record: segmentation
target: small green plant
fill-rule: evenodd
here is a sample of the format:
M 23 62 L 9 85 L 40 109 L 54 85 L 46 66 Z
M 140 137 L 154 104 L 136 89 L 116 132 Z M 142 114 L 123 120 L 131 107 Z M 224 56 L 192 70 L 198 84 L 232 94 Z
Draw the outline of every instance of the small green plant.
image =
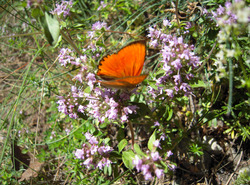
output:
M 246 185 L 250 183 L 250 179 L 249 172 L 248 173 L 246 169 L 244 172 L 239 175 L 234 183 L 234 185 L 245 185 L 246 183 Z
M 194 155 L 201 156 L 203 155 L 203 153 L 202 150 L 201 152 L 202 148 L 201 146 L 198 146 L 198 144 L 192 144 L 190 147 L 190 153 L 191 151 Z

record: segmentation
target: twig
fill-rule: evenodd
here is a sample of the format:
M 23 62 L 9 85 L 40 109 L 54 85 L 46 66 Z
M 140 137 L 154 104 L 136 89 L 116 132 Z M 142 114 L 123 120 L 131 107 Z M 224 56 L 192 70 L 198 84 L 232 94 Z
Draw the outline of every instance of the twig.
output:
M 128 124 L 131 132 L 132 146 L 133 151 L 134 149 L 134 135 L 133 126 L 131 122 L 129 120 Z
M 74 49 L 78 54 L 80 57 L 82 55 L 81 51 L 77 48 L 73 41 L 61 30 L 60 32 L 62 36 Z
M 175 11 L 177 23 L 180 28 L 179 18 L 178 9 L 178 0 L 176 0 L 175 7 Z
M 226 184 L 224 185 L 228 185 L 230 182 L 232 178 L 235 173 L 235 172 L 238 168 L 242 157 L 243 155 L 243 151 L 241 151 L 240 156 L 240 157 L 235 168 L 234 167 L 234 171 L 230 176 Z
M 15 73 L 19 70 L 25 67 L 25 65 L 26 67 L 29 62 L 27 62 L 27 63 L 18 68 L 12 72 L 8 75 L 3 78 L 0 82 L 4 81 L 4 80 L 14 73 Z
M 17 34 L 5 36 L 1 36 L 0 39 L 9 38 L 17 37 L 28 36 L 33 35 L 42 34 L 42 32 L 35 32 L 33 33 L 29 33 Z

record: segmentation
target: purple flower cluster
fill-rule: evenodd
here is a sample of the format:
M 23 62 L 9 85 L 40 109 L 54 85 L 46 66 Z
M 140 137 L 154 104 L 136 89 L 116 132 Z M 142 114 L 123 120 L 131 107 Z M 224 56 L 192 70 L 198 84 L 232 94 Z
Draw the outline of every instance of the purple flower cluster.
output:
M 65 98 L 61 96 L 57 97 L 60 99 L 57 101 L 58 105 L 58 111 L 63 113 L 74 119 L 78 118 L 78 113 L 83 113 L 93 118 L 98 120 L 99 122 L 103 123 L 106 119 L 110 121 L 117 121 L 126 122 L 130 114 L 136 113 L 137 105 L 131 105 L 125 106 L 121 105 L 126 102 L 125 101 L 129 100 L 129 96 L 125 92 L 120 94 L 120 100 L 115 100 L 116 95 L 115 92 L 109 89 L 101 89 L 97 87 L 92 90 L 91 93 L 86 93 L 74 86 L 72 86 L 70 95 Z M 87 78 L 88 82 L 87 82 L 90 87 L 94 87 L 93 86 L 96 80 L 94 74 L 88 72 Z M 82 105 L 79 103 L 83 97 L 89 103 L 86 105 Z
M 250 16 L 250 7 L 246 5 L 245 1 L 239 0 L 235 0 L 232 4 L 229 0 L 225 3 L 224 7 L 220 5 L 216 11 L 208 12 L 207 10 L 206 13 L 210 18 L 212 16 L 216 21 L 217 25 L 220 29 L 217 40 L 219 44 L 220 49 L 216 55 L 217 59 L 214 63 L 215 77 L 217 81 L 224 77 L 228 77 L 227 68 L 227 59 L 233 57 L 238 57 L 239 51 L 238 53 L 239 47 L 235 42 L 235 38 L 248 33 L 249 28 Z M 234 68 L 238 68 L 237 62 L 235 64 Z M 229 42 L 233 46 L 228 47 Z
M 87 69 L 88 71 L 87 57 L 86 55 L 82 56 L 81 56 L 78 58 L 74 56 L 74 52 L 71 49 L 67 48 L 62 48 L 58 57 L 58 60 L 61 65 L 65 67 L 67 67 L 69 65 L 74 65 L 78 67 L 80 66 L 81 68 L 79 72 L 73 79 L 74 80 L 76 80 L 82 83 L 85 76 L 87 79 L 89 74 L 86 73 Z
M 156 78 L 156 85 L 159 87 L 156 89 L 149 86 L 149 93 L 154 97 L 164 93 L 172 99 L 176 94 L 183 94 L 187 96 L 192 93 L 191 88 L 187 82 L 191 80 L 194 76 L 191 72 L 200 65 L 199 57 L 196 56 L 194 52 L 194 45 L 189 45 L 184 42 L 182 37 L 178 37 L 174 35 L 169 34 L 165 34 L 163 29 L 157 28 L 156 24 L 155 26 L 149 28 L 149 32 L 148 36 L 151 40 L 149 44 L 152 47 L 161 47 L 160 54 L 161 59 L 160 63 L 161 63 L 159 70 L 162 71 L 162 75 Z M 166 84 L 168 84 L 171 88 L 166 88 Z M 166 23 L 166 19 L 164 25 L 168 25 L 171 23 Z
M 108 5 L 103 2 L 105 1 L 101 1 L 100 4 L 100 5 L 97 10 L 99 11 L 99 10 L 103 9 Z
M 62 48 L 60 51 L 59 57 L 58 58 L 59 62 L 62 66 L 66 67 L 67 64 L 71 64 L 71 62 L 75 61 L 75 57 L 73 56 L 71 55 L 73 55 L 73 51 L 71 49 L 67 48 Z
M 220 5 L 219 4 L 219 8 L 218 8 L 215 13 L 214 11 L 211 12 L 213 16 L 217 21 L 220 24 L 227 24 L 232 25 L 230 24 L 236 23 L 237 19 L 236 13 L 235 15 L 230 9 L 231 5 L 232 5 L 231 2 L 226 2 L 225 5 L 226 8 L 225 8 Z M 225 15 L 229 16 L 225 19 L 224 15 Z
M 89 102 L 87 106 L 86 105 L 86 110 L 87 114 L 95 118 L 100 122 L 103 123 L 106 119 L 110 121 L 116 121 L 121 120 L 119 121 L 126 122 L 128 119 L 128 115 L 134 113 L 136 113 L 136 110 L 138 107 L 134 105 L 122 106 L 123 103 L 128 100 L 129 97 L 125 92 L 121 94 L 119 100 L 116 100 L 116 93 L 113 91 L 109 89 L 105 89 L 103 90 L 97 87 L 93 90 L 93 94 L 89 96 L 88 97 Z
M 107 23 L 98 21 L 96 22 L 92 25 L 92 31 L 88 31 L 87 36 L 91 41 L 87 48 L 91 50 L 92 53 L 94 53 L 93 58 L 94 60 L 98 58 L 100 56 L 100 52 L 104 49 L 102 47 L 98 47 L 96 46 L 96 42 L 98 41 L 102 30 L 109 30 L 110 27 L 107 26 Z
M 141 158 L 137 155 L 136 154 L 134 161 L 133 159 L 133 163 L 137 171 L 138 172 L 142 172 L 144 176 L 145 180 L 149 180 L 153 178 L 153 177 L 155 174 L 157 178 L 161 178 L 164 174 L 164 170 L 159 168 L 158 169 L 159 164 L 162 159 L 157 151 L 151 151 L 151 153 L 148 152 L 149 156 L 148 154 L 147 157 L 143 157 Z M 174 170 L 174 166 L 171 164 L 168 165 L 171 170 Z M 170 150 L 167 155 L 167 157 L 171 156 L 173 154 Z
M 109 146 L 103 144 L 101 145 L 97 144 L 99 143 L 96 137 L 87 132 L 87 133 L 84 134 L 86 139 L 89 142 L 82 145 L 82 149 L 77 149 L 75 153 L 75 157 L 78 159 L 84 160 L 84 162 L 82 164 L 87 167 L 86 168 L 90 169 L 91 167 L 95 168 L 104 169 L 102 168 L 106 166 L 108 167 L 113 162 L 109 160 L 109 154 L 112 150 L 113 152 L 113 148 Z
M 71 8 L 73 3 L 72 0 L 68 1 L 62 0 L 60 4 L 56 3 L 56 7 L 53 11 L 49 12 L 55 15 L 56 13 L 59 17 L 62 13 L 65 18 L 68 14 L 69 16 L 70 8 Z
M 71 79 L 74 80 L 79 81 L 82 85 L 84 79 L 86 79 L 87 83 L 91 90 L 93 89 L 94 83 L 96 83 L 95 75 L 92 73 L 88 72 L 89 68 L 89 64 L 87 63 L 87 59 L 86 55 L 82 56 L 78 58 L 75 56 L 73 51 L 67 48 L 62 48 L 59 55 L 58 59 L 60 64 L 65 67 L 69 65 L 74 65 L 78 67 L 80 67 L 79 73 L 73 77 L 75 78 Z M 78 88 L 75 86 L 71 86 L 71 91 L 67 97 L 59 96 L 59 100 L 57 102 L 59 106 L 58 107 L 58 111 L 63 113 L 74 119 L 78 118 L 78 113 L 85 113 L 85 111 L 86 107 L 85 107 L 79 103 L 84 98 L 88 97 L 90 95 L 86 93 L 80 88 L 82 87 Z
M 97 36 L 95 31 L 101 30 L 102 29 L 107 30 L 111 27 L 108 27 L 106 22 L 102 22 L 99 21 L 95 22 L 92 26 L 92 30 L 94 31 L 88 31 L 88 36 L 90 39 L 94 39 L 96 41 L 98 38 L 98 34 Z
M 250 8 L 247 6 L 246 6 L 244 1 L 240 0 L 236 0 L 232 3 L 229 1 L 225 2 L 225 3 L 224 7 L 220 5 L 219 6 L 216 11 L 211 11 L 211 13 L 209 13 L 206 9 L 203 13 L 211 16 L 217 20 L 218 25 L 224 27 L 224 26 L 228 26 L 239 23 L 249 23 L 250 19 L 249 20 L 250 13 L 249 15 Z
M 62 96 L 58 96 L 59 100 L 57 101 L 58 107 L 57 107 L 59 112 L 66 114 L 64 115 L 69 115 L 70 119 L 71 118 L 77 119 L 78 117 L 78 113 L 85 113 L 85 111 L 86 107 L 82 105 L 79 104 L 79 100 L 83 98 L 84 97 L 89 96 L 88 94 L 83 92 L 82 90 L 77 88 L 76 86 L 72 86 L 71 89 L 71 93 L 65 98 Z

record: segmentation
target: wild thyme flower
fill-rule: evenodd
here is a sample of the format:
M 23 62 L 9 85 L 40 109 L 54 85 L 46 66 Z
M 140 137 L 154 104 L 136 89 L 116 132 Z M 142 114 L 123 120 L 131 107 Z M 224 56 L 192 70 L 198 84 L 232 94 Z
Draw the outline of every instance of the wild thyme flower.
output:
M 68 116 L 75 119 L 78 118 L 77 112 L 79 112 L 83 113 L 83 112 L 86 108 L 85 106 L 79 105 L 78 100 L 78 98 L 81 98 L 83 96 L 84 92 L 83 92 L 75 86 L 72 86 L 71 89 L 71 93 L 69 93 L 69 95 L 65 97 L 59 96 L 58 97 L 59 100 L 57 101 L 58 107 L 58 111 L 65 114 L 66 115 L 70 115 Z
M 96 81 L 95 75 L 92 73 L 88 73 L 86 77 L 86 79 L 89 81 L 87 83 L 91 90 L 93 89 L 94 85 L 94 84 Z
M 158 151 L 154 150 L 155 151 L 147 151 L 147 155 L 148 154 L 145 158 L 145 156 L 139 157 L 141 156 L 136 155 L 133 161 L 132 161 L 135 168 L 136 168 L 137 172 L 139 172 L 141 171 L 144 176 L 145 181 L 146 180 L 148 180 L 152 179 L 155 174 L 157 178 L 161 178 L 164 174 L 164 170 L 160 168 L 162 161 L 162 159 Z M 170 170 L 174 170 L 175 169 L 175 165 L 173 165 L 170 161 L 166 160 L 164 160 L 164 163 L 166 163 Z M 171 151 L 168 151 L 167 158 L 173 154 Z
M 161 140 L 156 139 L 158 140 L 155 140 L 153 144 L 156 148 L 160 148 L 161 150 L 160 141 Z
M 109 27 L 108 27 L 106 22 L 102 22 L 99 21 L 95 22 L 92 26 L 92 31 L 88 31 L 87 34 L 87 36 L 91 39 L 92 39 L 96 40 L 98 35 L 96 35 L 96 31 L 98 31 L 102 29 L 107 30 L 111 28 Z M 90 48 L 94 48 L 96 46 L 92 43 L 90 43 L 94 45 L 90 45 Z
M 148 37 L 151 39 L 150 44 L 153 47 L 159 46 L 160 48 L 161 68 L 164 72 L 161 76 L 156 78 L 155 80 L 158 87 L 153 89 L 149 87 L 150 91 L 149 92 L 152 97 L 156 97 L 162 94 L 166 94 L 171 98 L 178 94 L 182 95 L 183 94 L 186 96 L 192 93 L 192 89 L 187 82 L 191 80 L 194 76 L 191 72 L 200 65 L 199 57 L 197 57 L 193 51 L 195 46 L 185 44 L 182 37 L 178 37 L 174 35 L 169 35 L 165 33 L 165 29 L 160 29 L 155 25 L 150 27 L 149 28 L 149 32 Z M 168 26 L 171 24 L 166 20 L 164 20 L 163 26 Z M 169 88 L 165 85 L 168 84 Z
M 163 19 L 163 24 L 165 27 L 170 26 L 171 26 L 171 22 L 167 19 L 165 19 L 164 21 Z
M 218 34 L 218 40 L 220 51 L 216 54 L 217 60 L 214 64 L 216 74 L 215 78 L 218 82 L 222 78 L 228 76 L 227 69 L 227 62 L 228 58 L 232 58 L 233 57 L 237 58 L 241 53 L 241 49 L 238 42 L 234 40 L 235 38 L 246 35 L 249 31 L 250 13 L 250 7 L 246 5 L 245 1 L 237 0 L 232 3 L 229 1 L 226 2 L 224 7 L 220 5 L 216 11 L 211 12 L 212 16 L 215 20 L 220 30 Z M 235 63 L 234 68 L 238 68 L 237 62 Z M 206 14 L 210 15 L 209 12 Z
M 97 10 L 99 11 L 99 10 L 103 9 L 108 5 L 103 2 L 105 1 L 101 1 L 100 4 L 100 5 Z
M 107 24 L 106 22 L 102 22 L 99 21 L 95 22 L 92 26 L 92 30 L 101 30 L 103 27 L 106 31 L 108 29 Z
M 135 157 L 133 161 L 133 165 L 134 165 L 138 173 L 139 172 L 141 171 L 144 176 L 145 181 L 146 180 L 149 180 L 153 178 L 153 175 L 155 175 L 158 177 L 156 178 L 161 178 L 163 175 L 163 170 L 157 167 L 157 164 L 160 162 L 161 158 L 159 155 L 160 154 L 156 151 L 157 152 L 152 152 L 146 157 L 144 157 L 140 158 L 137 154 Z
M 92 30 L 87 32 L 87 36 L 91 41 L 91 42 L 88 46 L 87 48 L 91 50 L 93 54 L 92 58 L 95 59 L 99 58 L 100 54 L 100 53 L 103 49 L 102 47 L 98 47 L 96 46 L 96 42 L 100 36 L 100 35 L 103 31 L 104 30 L 108 30 L 111 28 L 109 27 L 108 27 L 106 22 L 102 22 L 99 21 L 95 22 L 92 26 Z
M 173 155 L 172 151 L 168 151 L 167 153 L 167 157 L 171 157 L 169 156 Z
M 77 149 L 75 152 L 75 157 L 78 159 L 84 160 L 84 162 L 82 163 L 86 168 L 90 169 L 91 167 L 95 168 L 104 169 L 102 168 L 106 166 L 108 167 L 113 162 L 109 160 L 109 154 L 112 150 L 113 152 L 113 148 L 107 145 L 101 144 L 99 146 L 98 142 L 99 143 L 97 138 L 91 134 L 87 132 L 86 134 L 85 132 L 85 137 L 88 142 L 89 143 L 85 143 L 82 145 L 82 149 Z
M 27 8 L 30 8 L 31 7 L 33 2 L 31 1 L 33 0 L 27 0 Z
M 73 3 L 72 0 L 68 1 L 62 0 L 60 4 L 58 3 L 56 3 L 56 8 L 52 11 L 50 12 L 55 15 L 56 13 L 59 17 L 62 13 L 65 18 L 68 14 L 69 16 L 70 8 L 71 8 Z
M 116 100 L 117 98 L 115 92 L 109 89 L 106 89 L 94 88 L 92 92 L 91 98 L 89 98 L 89 104 L 87 105 L 86 112 L 89 115 L 97 119 L 102 123 L 107 119 L 110 121 L 115 121 L 120 120 L 123 122 L 127 121 L 128 117 L 126 117 L 130 114 L 136 113 L 136 110 L 138 107 L 134 105 L 122 106 L 121 105 L 125 96 L 124 94 L 121 94 L 121 98 L 120 100 Z
M 160 126 L 160 124 L 157 120 L 155 123 L 154 121 L 154 126 Z
M 65 129 L 66 135 L 69 135 L 70 131 L 71 130 L 67 128 Z
M 67 48 L 62 48 L 60 51 L 59 57 L 58 61 L 59 59 L 59 63 L 65 67 L 66 67 L 66 65 L 71 63 L 71 62 L 75 61 L 75 57 L 72 56 L 73 53 L 71 49 Z

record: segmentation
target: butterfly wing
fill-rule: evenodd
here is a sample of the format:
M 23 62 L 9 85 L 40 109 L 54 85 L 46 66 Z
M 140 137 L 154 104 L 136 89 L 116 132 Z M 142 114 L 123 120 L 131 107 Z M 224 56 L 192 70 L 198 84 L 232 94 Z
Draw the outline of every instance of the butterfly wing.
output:
M 114 80 L 104 81 L 100 81 L 103 86 L 111 88 L 126 89 L 131 89 L 135 88 L 137 84 L 141 83 L 148 75 L 147 74 L 143 74 L 143 75 L 136 76 L 132 76 L 128 77 L 120 78 Z
M 107 80 L 117 79 L 118 78 L 138 76 L 140 75 L 144 64 L 146 52 L 146 46 L 145 41 L 140 40 L 142 41 L 136 41 L 131 43 L 123 48 L 117 53 L 110 55 L 108 55 L 102 58 L 99 63 L 97 75 L 101 77 L 102 79 Z

